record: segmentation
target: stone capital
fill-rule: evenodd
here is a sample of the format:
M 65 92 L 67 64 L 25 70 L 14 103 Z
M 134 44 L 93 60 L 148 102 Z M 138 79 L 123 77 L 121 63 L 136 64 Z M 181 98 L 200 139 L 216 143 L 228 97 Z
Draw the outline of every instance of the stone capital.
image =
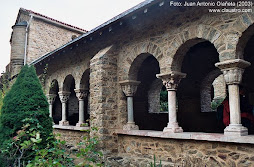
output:
M 181 79 L 186 77 L 186 74 L 184 73 L 179 72 L 175 71 L 170 71 L 172 72 L 160 74 L 156 74 L 156 77 L 160 79 L 162 79 L 163 85 L 166 87 L 167 91 L 174 90 L 176 90 L 178 86 L 179 82 L 180 84 Z
M 71 93 L 72 92 L 63 91 L 59 91 L 61 92 L 58 92 L 61 103 L 66 103 L 68 100 Z
M 251 65 L 250 63 L 241 59 L 235 59 L 233 60 L 228 60 L 221 62 L 215 64 L 216 67 L 220 68 L 223 73 L 225 80 L 225 82 L 229 85 L 236 84 L 240 84 L 242 80 L 242 75 L 244 71 L 245 68 Z
M 84 100 L 84 97 L 85 99 L 88 95 L 89 91 L 84 89 L 74 89 L 74 90 L 79 101 Z
M 56 94 L 47 94 L 46 96 L 49 104 L 52 105 L 54 103 L 56 96 Z
M 137 88 L 140 83 L 140 81 L 128 80 L 123 80 L 125 81 L 120 81 L 119 83 L 121 86 L 122 90 L 126 96 L 134 96 L 134 95 L 136 92 Z

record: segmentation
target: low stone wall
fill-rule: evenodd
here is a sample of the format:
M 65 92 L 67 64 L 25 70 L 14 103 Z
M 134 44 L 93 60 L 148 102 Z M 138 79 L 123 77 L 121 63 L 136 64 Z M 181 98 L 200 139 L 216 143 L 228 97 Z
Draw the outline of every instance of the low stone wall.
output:
M 249 167 L 254 166 L 254 144 L 246 144 L 217 142 L 213 142 L 193 140 L 169 139 L 154 138 L 148 137 L 134 136 L 122 135 L 118 135 L 118 139 L 119 145 L 118 144 L 119 153 L 118 155 L 109 157 L 107 159 L 107 165 L 112 166 L 146 166 L 153 161 L 153 156 L 156 155 L 157 165 L 161 159 L 163 166 L 198 167 L 215 167 L 219 166 L 223 167 L 225 166 L 236 167 Z
M 55 134 L 60 134 L 60 136 L 58 138 L 62 140 L 66 141 L 66 144 L 69 148 L 77 146 L 76 145 L 76 144 L 82 141 L 84 137 L 88 136 L 89 134 L 88 132 L 84 131 L 77 130 L 61 129 L 54 129 L 53 132 Z

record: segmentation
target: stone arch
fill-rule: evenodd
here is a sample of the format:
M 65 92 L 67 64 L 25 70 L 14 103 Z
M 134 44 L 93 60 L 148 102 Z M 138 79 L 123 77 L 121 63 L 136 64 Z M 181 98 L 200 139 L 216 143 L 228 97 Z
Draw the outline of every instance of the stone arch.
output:
M 90 69 L 91 68 L 85 70 L 85 71 L 82 75 L 80 80 L 79 87 L 83 89 L 89 89 L 90 86 L 89 85 Z
M 123 62 L 127 62 L 124 65 L 124 71 L 128 72 L 127 73 L 126 79 L 134 79 L 137 77 L 134 75 L 132 75 L 133 71 L 135 71 L 135 69 L 138 69 L 142 63 L 147 57 L 151 55 L 155 57 L 159 63 L 159 65 L 160 69 L 162 65 L 164 60 L 163 59 L 163 53 L 160 47 L 157 45 L 150 42 L 146 42 L 138 44 L 127 54 L 127 55 Z
M 49 88 L 47 89 L 49 89 L 48 93 L 51 94 L 57 94 L 59 93 L 55 90 L 59 89 L 59 85 L 57 80 L 55 79 L 53 79 L 50 83 Z
M 216 83 L 216 87 L 214 83 L 215 79 L 221 75 L 222 75 L 222 72 L 218 69 L 215 70 L 211 71 L 203 80 L 201 83 L 200 90 L 200 96 L 201 112 L 210 112 L 212 111 L 211 106 L 211 101 L 213 100 L 211 97 L 211 88 L 213 85 L 216 92 L 217 90 L 215 89 L 220 89 L 221 91 L 222 96 L 225 96 L 226 94 L 226 85 L 224 80 L 222 76 L 222 80 L 219 81 L 217 81 L 221 83 Z M 218 85 L 220 85 L 220 88 L 218 88 Z M 219 97 L 214 97 L 217 98 Z M 224 98 L 226 97 L 221 97 Z
M 62 87 L 63 91 L 70 91 L 70 89 L 73 79 L 75 84 L 75 80 L 74 77 L 70 74 L 66 76 L 63 83 L 63 89 Z
M 175 37 L 172 41 L 168 46 L 166 53 L 168 61 L 169 70 L 178 71 L 181 69 L 181 65 L 184 57 L 190 48 L 195 45 L 201 42 L 208 41 L 213 44 L 217 51 L 219 53 L 224 51 L 223 46 L 224 40 L 224 36 L 223 36 L 221 31 L 214 28 L 210 26 L 204 25 L 199 25 L 197 26 L 193 26 L 183 31 L 179 34 L 175 36 Z
M 235 52 L 236 58 L 244 59 L 243 54 L 244 56 L 244 50 L 246 45 L 249 40 L 254 34 L 254 24 L 251 25 L 243 32 L 241 37 L 240 37 L 236 46 L 236 48 Z
M 55 99 L 52 105 L 53 105 L 52 108 L 52 114 L 53 120 L 55 124 L 58 124 L 61 119 L 62 108 L 61 103 L 58 92 L 59 92 L 60 86 L 59 88 L 59 83 L 57 79 L 53 79 L 50 83 L 49 88 L 47 89 L 49 89 L 48 93 L 51 94 L 57 95 L 55 97 Z
M 134 59 L 134 60 L 131 65 L 129 69 L 128 75 L 128 79 L 133 80 L 137 80 L 138 74 L 138 70 L 139 72 L 140 67 L 144 61 L 145 60 L 150 56 L 153 56 L 157 61 L 159 63 L 157 59 L 152 55 L 147 53 L 143 53 L 139 55 Z

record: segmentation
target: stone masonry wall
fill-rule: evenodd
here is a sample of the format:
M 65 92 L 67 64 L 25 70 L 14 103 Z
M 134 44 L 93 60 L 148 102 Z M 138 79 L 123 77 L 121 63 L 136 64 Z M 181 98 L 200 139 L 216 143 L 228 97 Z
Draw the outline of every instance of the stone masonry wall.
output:
M 134 37 L 130 35 L 132 39 L 126 38 L 123 41 L 123 45 L 120 52 L 119 65 L 120 79 L 123 80 L 128 79 L 129 71 L 130 67 L 135 59 L 142 53 L 150 53 L 159 61 L 160 67 L 160 72 L 163 73 L 171 69 L 179 71 L 181 70 L 181 64 L 184 57 L 189 48 L 205 39 L 206 40 L 213 43 L 218 52 L 220 61 L 237 58 L 235 53 L 237 45 L 242 34 L 254 21 L 254 16 L 250 13 L 233 13 L 235 14 L 221 13 L 217 14 L 209 13 L 204 14 L 202 10 L 197 10 L 193 11 L 187 11 L 181 14 L 174 14 L 181 23 L 180 26 L 175 24 L 177 23 L 174 19 L 156 18 L 158 22 L 163 22 L 163 25 L 155 22 L 156 26 L 142 29 L 145 34 L 140 33 Z M 203 40 L 200 41 L 194 40 L 198 38 Z
M 71 41 L 73 35 L 79 36 L 80 34 L 76 32 L 71 31 L 45 22 L 37 19 L 36 18 L 32 20 L 32 21 L 29 28 L 28 45 L 27 62 L 29 63 L 34 60 L 44 55 L 49 52 L 50 52 Z
M 82 131 L 73 130 L 59 129 L 54 129 L 53 132 L 55 134 L 60 134 L 60 137 L 59 135 L 58 139 L 66 141 L 66 145 L 70 147 L 75 147 L 75 145 L 83 140 L 83 138 L 88 136 L 89 134 L 88 132 Z
M 158 138 L 142 137 L 119 135 L 119 154 L 115 156 L 109 157 L 107 163 L 112 166 L 116 166 L 120 165 L 125 167 L 130 166 L 146 166 L 152 161 L 155 154 L 157 161 L 157 165 L 161 159 L 163 166 L 168 166 L 176 167 L 174 166 L 185 167 L 226 167 L 224 166 L 233 167 L 249 167 L 254 166 L 254 145 L 248 144 L 239 144 L 231 143 L 213 142 L 186 140 L 164 139 Z
M 98 52 L 91 60 L 90 71 L 90 118 L 91 122 L 90 123 L 92 127 L 98 128 L 98 132 L 96 134 L 101 142 L 101 147 L 104 151 L 104 153 L 113 152 L 117 152 L 117 143 L 116 145 L 117 140 L 114 134 L 114 129 L 118 128 L 118 124 L 117 120 L 118 116 L 117 107 L 117 88 L 116 90 L 117 84 L 117 60 L 115 56 L 112 45 Z M 94 133 L 91 134 L 94 135 Z

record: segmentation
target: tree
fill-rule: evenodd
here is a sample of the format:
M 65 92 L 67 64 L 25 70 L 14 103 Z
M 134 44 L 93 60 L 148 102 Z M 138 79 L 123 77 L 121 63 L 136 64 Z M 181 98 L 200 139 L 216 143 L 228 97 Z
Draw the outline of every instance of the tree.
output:
M 0 149 L 6 147 L 6 144 L 10 142 L 13 138 L 13 137 L 17 136 L 17 132 L 21 130 L 23 126 L 25 118 L 26 119 L 32 118 L 38 120 L 38 124 L 42 127 L 39 133 L 42 140 L 40 143 L 41 147 L 47 143 L 47 139 L 50 134 L 52 134 L 53 129 L 52 128 L 52 120 L 49 116 L 48 103 L 46 98 L 44 94 L 38 78 L 35 71 L 34 67 L 30 67 L 25 65 L 22 69 L 17 78 L 15 82 L 10 90 L 4 98 L 0 118 Z

